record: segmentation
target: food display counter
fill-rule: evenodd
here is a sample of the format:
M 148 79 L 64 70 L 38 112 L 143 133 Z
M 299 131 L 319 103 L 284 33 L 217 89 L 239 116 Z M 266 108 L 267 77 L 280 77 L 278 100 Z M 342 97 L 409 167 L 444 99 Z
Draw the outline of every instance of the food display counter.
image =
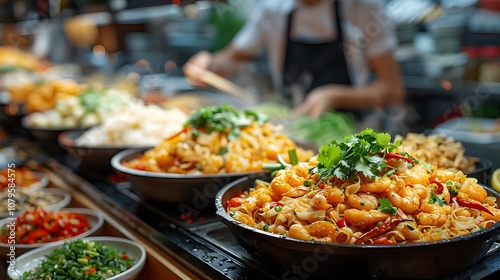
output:
M 141 245 L 145 248 L 147 255 L 145 265 L 136 279 L 158 279 L 159 274 L 165 279 L 200 279 L 194 274 L 189 270 L 179 261 L 157 246 L 149 237 L 142 232 L 140 227 L 136 227 L 128 222 L 121 214 L 115 211 L 107 204 L 102 203 L 108 198 L 101 192 L 97 191 L 85 192 L 83 187 L 72 184 L 73 182 L 65 180 L 65 176 L 72 174 L 73 178 L 77 178 L 77 175 L 68 169 L 65 170 L 54 168 L 54 159 L 51 157 L 47 157 L 47 153 L 42 151 L 37 144 L 26 139 L 18 138 L 14 138 L 2 143 L 2 147 L 15 147 L 17 152 L 24 155 L 24 160 L 20 161 L 16 160 L 11 161 L 18 166 L 22 166 L 46 175 L 50 181 L 46 188 L 63 190 L 69 192 L 71 199 L 70 203 L 64 208 L 77 208 L 92 209 L 97 211 L 102 215 L 104 222 L 102 226 L 93 236 L 106 236 L 123 238 L 128 239 Z M 7 279 L 7 261 L 6 256 L 1 256 L 2 275 L 0 275 L 0 279 Z
M 50 180 L 49 188 L 61 188 L 70 192 L 73 198 L 69 206 L 95 209 L 101 212 L 105 220 L 101 235 L 124 237 L 139 243 L 145 247 L 147 252 L 146 265 L 137 279 L 282 279 L 284 271 L 271 263 L 253 257 L 239 245 L 227 227 L 216 218 L 212 197 L 207 197 L 207 202 L 194 205 L 149 201 L 140 198 L 123 177 L 111 171 L 105 173 L 96 171 L 78 169 L 70 155 L 62 153 L 49 155 L 31 139 L 20 137 L 8 138 L 4 145 L 10 145 L 25 155 L 24 165 L 46 174 Z M 500 241 L 497 241 L 484 258 L 461 271 L 443 279 L 496 279 L 500 274 Z M 371 279 L 384 279 L 383 275 L 369 275 L 361 274 L 355 276 Z

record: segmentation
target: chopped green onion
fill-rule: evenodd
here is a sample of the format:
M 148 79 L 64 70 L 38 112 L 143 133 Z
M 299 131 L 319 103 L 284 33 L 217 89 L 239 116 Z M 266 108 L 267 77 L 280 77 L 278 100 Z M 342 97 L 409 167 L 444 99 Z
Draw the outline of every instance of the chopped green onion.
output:
M 296 148 L 290 148 L 288 151 L 289 157 L 290 159 L 290 163 L 293 165 L 297 165 L 298 163 L 298 157 L 297 153 Z

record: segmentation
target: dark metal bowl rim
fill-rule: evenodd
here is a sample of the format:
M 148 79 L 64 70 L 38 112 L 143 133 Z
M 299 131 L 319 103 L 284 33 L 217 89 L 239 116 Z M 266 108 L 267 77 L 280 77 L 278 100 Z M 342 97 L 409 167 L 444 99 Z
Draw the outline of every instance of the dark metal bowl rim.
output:
M 347 244 L 327 242 L 301 240 L 282 235 L 266 232 L 249 226 L 234 219 L 227 214 L 222 199 L 225 193 L 236 185 L 239 184 L 249 179 L 245 177 L 236 180 L 228 184 L 219 190 L 215 198 L 216 214 L 226 225 L 230 224 L 269 238 L 276 241 L 275 244 L 279 244 L 279 242 L 284 240 L 297 245 L 293 249 L 302 251 L 303 246 L 299 245 L 315 245 L 326 246 L 350 249 L 366 249 L 389 250 L 399 250 L 402 248 L 422 248 L 427 246 L 462 242 L 490 232 L 500 230 L 500 222 L 497 222 L 490 227 L 477 231 L 473 233 L 449 239 L 429 242 L 423 242 L 388 245 L 380 244 L 376 245 L 364 244 Z M 486 186 L 482 185 L 488 191 L 500 197 L 500 193 Z
M 142 154 L 147 149 L 141 148 L 133 148 L 124 150 L 118 153 L 111 158 L 111 164 L 114 169 L 125 174 L 136 176 L 148 177 L 153 178 L 176 179 L 212 179 L 232 177 L 256 176 L 266 173 L 264 170 L 260 171 L 243 172 L 229 173 L 207 174 L 201 174 L 197 175 L 189 174 L 183 174 L 160 172 L 156 172 L 139 170 L 132 168 L 124 166 L 121 162 L 124 160 L 129 160 L 133 158 Z

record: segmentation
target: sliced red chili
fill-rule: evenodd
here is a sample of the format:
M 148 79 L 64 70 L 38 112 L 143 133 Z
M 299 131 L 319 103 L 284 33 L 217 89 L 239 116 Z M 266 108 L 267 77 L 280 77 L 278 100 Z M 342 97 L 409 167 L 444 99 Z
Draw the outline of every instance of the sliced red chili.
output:
M 385 159 L 400 159 L 406 161 L 410 163 L 414 163 L 414 160 L 412 158 L 406 157 L 400 154 L 396 153 L 387 153 L 384 155 L 385 154 L 381 152 L 378 154 L 384 156 Z
M 336 223 L 339 228 L 347 227 L 351 224 L 346 220 L 348 219 L 342 218 L 338 220 L 337 219 Z
M 87 270 L 85 270 L 84 274 L 92 274 L 96 272 L 96 267 L 93 267 Z
M 56 234 L 60 231 L 61 227 L 60 220 L 60 215 L 55 213 L 51 213 L 47 215 L 44 220 L 43 227 L 46 230 L 51 233 L 56 233 Z
M 41 243 L 45 243 L 49 241 L 49 237 L 50 237 L 49 233 L 45 230 L 40 228 L 37 228 L 30 232 L 26 238 L 27 240 L 25 241 L 29 244 Z
M 482 211 L 489 214 L 489 215 L 494 216 L 494 214 L 488 209 L 484 206 L 476 202 L 470 201 L 463 198 L 454 197 L 456 198 L 454 198 L 460 206 L 474 209 Z
M 371 239 L 381 235 L 392 229 L 395 226 L 400 223 L 405 219 L 399 217 L 398 218 L 394 218 L 388 221 L 384 222 L 370 230 L 361 235 L 355 242 L 355 244 L 361 244 Z
M 374 239 L 373 240 L 373 244 L 382 244 L 389 245 L 387 244 L 392 244 L 394 243 L 385 236 L 382 236 Z
M 444 188 L 443 184 L 435 180 L 431 180 L 430 183 L 433 184 L 434 184 L 438 187 L 432 191 L 435 193 L 436 194 L 441 194 L 443 192 Z
M 231 198 L 228 202 L 228 206 L 233 207 L 237 207 L 241 205 L 241 204 L 245 202 L 245 198 L 239 197 L 235 197 Z

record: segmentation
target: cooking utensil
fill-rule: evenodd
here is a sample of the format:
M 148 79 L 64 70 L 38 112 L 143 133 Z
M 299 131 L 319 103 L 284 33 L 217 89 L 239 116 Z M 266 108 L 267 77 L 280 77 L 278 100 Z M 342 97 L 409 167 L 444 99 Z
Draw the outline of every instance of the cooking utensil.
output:
M 254 179 L 241 178 L 222 188 L 215 197 L 216 213 L 218 217 L 231 231 L 238 243 L 255 258 L 264 263 L 269 263 L 272 269 L 280 269 L 284 279 L 301 278 L 318 279 L 335 276 L 340 279 L 349 277 L 374 278 L 387 279 L 438 278 L 453 274 L 481 259 L 495 243 L 495 239 L 500 231 L 500 223 L 474 233 L 451 239 L 429 242 L 388 245 L 351 245 L 300 240 L 278 235 L 253 228 L 235 220 L 225 211 L 225 202 L 236 195 L 240 191 L 244 191 L 254 186 Z M 500 199 L 500 193 L 485 187 L 489 193 Z
M 208 70 L 204 70 L 194 65 L 189 64 L 189 67 L 185 67 L 186 71 L 189 71 L 190 68 L 198 68 L 196 70 L 199 74 L 199 79 L 205 83 L 209 85 L 222 91 L 223 92 L 238 98 L 246 102 L 252 104 L 256 102 L 255 98 L 253 94 L 238 86 L 227 79 L 213 72 Z

